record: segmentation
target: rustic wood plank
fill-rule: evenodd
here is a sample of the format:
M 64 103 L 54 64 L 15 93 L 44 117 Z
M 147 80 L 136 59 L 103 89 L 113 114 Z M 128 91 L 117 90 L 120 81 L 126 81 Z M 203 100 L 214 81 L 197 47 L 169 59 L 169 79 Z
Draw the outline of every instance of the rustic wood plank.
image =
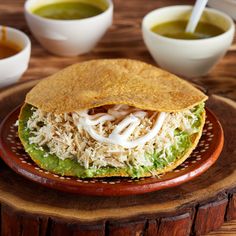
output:
M 236 234 L 236 220 L 234 220 L 229 222 L 224 223 L 222 227 L 216 231 L 210 233 L 204 236 L 235 236 Z
M 31 214 L 14 209 L 9 206 L 5 205 L 3 205 L 1 209 L 1 235 L 5 236 L 6 235 L 33 236 L 31 235 L 37 236 L 41 236 L 46 235 L 46 233 L 48 225 L 48 221 L 47 217 L 41 217 L 37 215 Z
M 160 221 L 160 223 L 158 229 L 158 236 L 171 236 L 169 235 L 176 236 L 188 236 L 190 233 L 191 228 L 192 224 L 192 218 L 190 213 L 185 213 L 177 216 L 162 218 Z
M 23 217 L 22 216 L 20 221 L 21 227 L 21 236 L 30 236 L 35 235 L 35 236 L 39 235 L 40 231 L 39 230 L 39 223 L 40 225 L 39 219 L 38 217 L 26 216 Z
M 11 208 L 5 205 L 2 205 L 1 210 L 1 235 L 6 236 L 10 236 L 14 235 L 16 236 L 20 236 L 22 232 L 22 229 L 20 223 L 20 216 Z
M 105 221 L 98 222 L 91 224 L 86 224 L 82 222 L 73 221 L 73 220 L 69 222 L 67 220 L 66 226 L 68 230 L 67 229 L 67 233 L 71 231 L 71 235 L 76 236 L 76 235 L 83 236 L 105 236 L 105 229 L 106 231 Z M 63 225 L 63 222 L 65 225 L 65 221 L 60 220 L 60 221 Z M 59 221 L 57 220 L 55 221 L 56 225 Z M 55 235 L 57 235 L 56 233 Z
M 43 217 L 45 216 L 39 218 L 39 234 L 37 235 L 42 236 L 48 236 L 48 232 L 47 231 L 50 224 L 49 219 L 51 218 L 47 217 Z
M 145 225 L 145 221 L 143 220 L 141 221 L 123 222 L 109 223 L 108 228 L 108 235 L 117 236 L 125 235 L 134 236 L 142 236 L 144 231 Z
M 158 235 L 158 229 L 159 221 L 155 219 L 149 219 L 151 220 L 147 220 L 146 225 L 146 229 L 144 231 L 144 236 L 153 236 Z
M 225 213 L 228 200 L 227 198 L 221 200 L 210 203 L 205 204 L 203 205 L 198 208 L 196 218 L 194 224 L 194 232 L 197 236 L 200 235 L 208 233 L 211 231 L 218 229 L 223 224 L 224 220 Z
M 72 235 L 72 230 L 69 224 L 68 224 L 64 222 L 57 222 L 53 221 L 51 225 L 51 230 L 50 228 L 48 232 L 50 232 L 49 235 L 53 236 L 57 236 Z
M 73 236 L 78 236 L 76 235 L 83 236 L 105 236 L 105 227 L 102 223 L 102 225 L 88 226 L 84 227 L 86 226 L 79 226 L 81 227 L 76 226 L 76 228 L 73 232 Z
M 230 194 L 229 199 L 228 207 L 226 216 L 226 220 L 228 221 L 235 220 L 236 218 L 236 193 L 232 193 L 234 194 Z

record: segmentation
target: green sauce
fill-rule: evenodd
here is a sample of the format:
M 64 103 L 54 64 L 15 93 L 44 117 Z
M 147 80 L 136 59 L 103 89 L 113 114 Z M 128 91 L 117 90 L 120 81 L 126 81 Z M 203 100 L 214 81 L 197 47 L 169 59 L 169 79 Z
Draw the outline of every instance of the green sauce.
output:
M 40 7 L 33 10 L 32 13 L 42 17 L 57 20 L 71 20 L 82 19 L 92 17 L 100 14 L 105 11 L 104 10 L 94 5 L 87 3 L 77 1 L 79 2 L 61 2 L 40 6 Z
M 221 34 L 224 33 L 224 30 L 214 25 L 204 22 L 199 22 L 196 29 L 194 33 L 186 33 L 185 31 L 188 21 L 175 21 L 167 22 L 153 26 L 150 30 L 158 34 L 169 38 L 180 39 L 194 40 L 195 39 L 204 39 L 216 36 Z

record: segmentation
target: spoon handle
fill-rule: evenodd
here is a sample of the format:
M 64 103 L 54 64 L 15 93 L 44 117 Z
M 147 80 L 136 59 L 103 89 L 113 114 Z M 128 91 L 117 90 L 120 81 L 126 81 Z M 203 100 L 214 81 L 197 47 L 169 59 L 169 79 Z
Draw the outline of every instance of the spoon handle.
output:
M 194 32 L 199 21 L 201 16 L 208 1 L 209 0 L 197 0 L 194 6 L 188 23 L 185 31 L 191 33 L 193 33 Z

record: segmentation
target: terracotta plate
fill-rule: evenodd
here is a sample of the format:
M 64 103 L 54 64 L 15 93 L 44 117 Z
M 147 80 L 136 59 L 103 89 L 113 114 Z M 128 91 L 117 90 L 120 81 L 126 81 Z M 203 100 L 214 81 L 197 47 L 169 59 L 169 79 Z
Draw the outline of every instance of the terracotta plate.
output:
M 73 193 L 90 195 L 113 196 L 140 194 L 159 190 L 161 189 L 173 187 L 190 180 L 206 171 L 217 159 L 223 147 L 223 133 L 221 125 L 215 116 L 207 108 L 207 117 L 204 129 L 203 134 L 197 147 L 186 161 L 173 171 L 157 177 L 142 178 L 138 179 L 122 178 L 85 179 L 87 180 L 70 177 L 56 175 L 41 169 L 35 164 L 24 150 L 18 137 L 16 123 L 20 108 L 17 108 L 7 116 L 1 124 L 0 133 L 0 155 L 7 165 L 16 172 L 30 180 L 51 188 Z

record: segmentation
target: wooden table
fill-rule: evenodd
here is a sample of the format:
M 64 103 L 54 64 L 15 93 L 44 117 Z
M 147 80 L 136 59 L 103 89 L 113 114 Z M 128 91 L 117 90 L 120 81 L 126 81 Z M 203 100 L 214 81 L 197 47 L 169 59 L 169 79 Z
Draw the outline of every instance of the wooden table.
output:
M 24 0 L 1 0 L 0 7 L 0 24 L 15 27 L 25 32 L 31 37 L 32 43 L 32 55 L 28 71 L 24 75 L 22 80 L 38 79 L 43 78 L 71 64 L 81 61 L 98 58 L 110 58 L 125 57 L 142 60 L 152 64 L 156 64 L 150 56 L 143 42 L 141 34 L 140 26 L 143 16 L 151 10 L 162 6 L 178 4 L 188 4 L 194 1 L 181 0 L 183 1 L 165 0 L 130 0 L 126 1 L 122 0 L 114 0 L 115 9 L 114 20 L 114 24 L 94 50 L 90 53 L 85 55 L 73 58 L 61 58 L 52 55 L 40 47 L 37 41 L 33 38 L 26 25 L 23 14 L 23 8 Z M 206 77 L 190 79 L 208 91 L 208 94 L 217 94 L 231 99 L 236 101 L 236 92 L 235 94 L 236 84 L 235 80 L 236 72 L 236 39 L 227 54 L 213 70 Z M 236 235 L 236 220 L 224 224 L 216 233 L 213 232 L 209 235 Z M 7 214 L 8 208 L 4 207 L 2 212 L 2 216 L 7 217 L 12 217 Z M 53 228 L 52 222 L 49 217 L 48 225 Z M 48 228 L 44 226 L 45 222 L 41 221 L 42 229 Z M 1 231 L 8 235 L 14 231 Z M 17 217 L 14 217 L 16 226 L 17 224 Z M 43 232 L 39 232 L 39 235 L 43 235 Z M 27 227 L 34 227 L 34 224 Z M 62 226 L 62 232 L 64 230 Z

